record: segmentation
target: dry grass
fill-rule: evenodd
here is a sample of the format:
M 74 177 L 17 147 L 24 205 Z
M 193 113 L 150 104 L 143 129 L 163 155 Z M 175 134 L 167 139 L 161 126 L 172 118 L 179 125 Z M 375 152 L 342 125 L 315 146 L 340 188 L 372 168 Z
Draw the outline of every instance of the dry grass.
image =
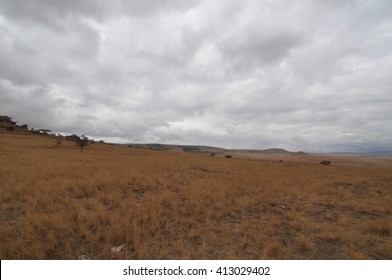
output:
M 392 259 L 392 171 L 391 167 L 323 166 L 319 164 L 270 162 L 257 160 L 213 158 L 201 155 L 141 150 L 102 144 L 89 145 L 82 154 L 72 141 L 64 141 L 62 147 L 57 147 L 53 137 L 0 133 L 0 259 L 75 259 L 82 254 L 94 259 Z M 112 253 L 111 247 L 127 244 L 120 253 Z

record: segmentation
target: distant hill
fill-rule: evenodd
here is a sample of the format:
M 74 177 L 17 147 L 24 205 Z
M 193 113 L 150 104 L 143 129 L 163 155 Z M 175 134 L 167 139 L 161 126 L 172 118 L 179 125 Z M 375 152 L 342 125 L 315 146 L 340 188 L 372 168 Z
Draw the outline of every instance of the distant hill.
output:
M 151 143 L 147 144 L 127 144 L 127 146 L 131 148 L 144 149 L 156 150 L 165 151 L 174 151 L 195 153 L 208 154 L 212 154 L 212 153 L 216 156 L 222 156 L 230 154 L 240 154 L 263 155 L 289 155 L 294 153 L 283 149 L 275 148 L 262 150 L 244 149 L 226 149 L 215 147 L 199 145 L 176 145 L 166 144 Z
M 311 154 L 318 155 L 326 155 L 345 156 L 375 156 L 388 155 L 392 155 L 392 150 L 382 150 L 384 151 L 379 151 L 361 152 L 340 152 L 322 153 L 313 153 Z
M 257 150 L 253 150 L 241 149 L 242 150 L 233 149 L 228 151 L 236 151 L 252 153 L 259 154 L 271 155 L 282 154 L 289 155 L 287 154 L 292 154 L 294 153 L 283 149 L 277 148 L 270 148 L 272 149 Z
M 214 147 L 194 145 L 178 145 L 166 144 L 151 143 L 147 144 L 127 144 L 127 146 L 131 148 L 144 149 L 154 150 L 167 151 L 178 151 L 183 152 L 202 153 L 209 153 L 213 152 L 218 153 L 222 153 L 226 151 L 225 149 Z
M 392 154 L 392 150 L 385 150 L 383 151 L 374 151 L 369 154 L 379 155 Z

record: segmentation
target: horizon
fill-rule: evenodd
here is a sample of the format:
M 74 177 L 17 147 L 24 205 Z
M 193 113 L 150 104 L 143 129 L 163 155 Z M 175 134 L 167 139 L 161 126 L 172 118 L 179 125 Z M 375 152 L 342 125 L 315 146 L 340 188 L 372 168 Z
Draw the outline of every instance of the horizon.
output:
M 392 105 L 390 75 L 392 71 L 392 17 L 392 2 L 379 0 L 371 1 L 305 1 L 289 3 L 282 0 L 270 2 L 250 1 L 200 0 L 184 1 L 170 0 L 156 3 L 132 1 L 40 1 L 31 6 L 18 1 L 0 0 L 0 112 L 12 117 L 17 123 L 28 123 L 29 127 L 46 127 L 57 133 L 84 135 L 113 143 L 153 143 L 183 145 L 200 145 L 233 149 L 250 149 L 259 150 L 277 147 L 290 151 L 303 151 L 309 153 L 364 153 L 375 151 L 392 150 Z
M 387 154 L 392 153 L 392 149 L 387 149 L 389 148 L 376 150 L 358 151 L 339 151 L 323 152 L 313 151 L 299 150 L 295 151 L 287 149 L 280 147 L 266 147 L 257 149 L 247 148 L 246 147 L 234 148 L 218 146 L 213 146 L 201 144 L 193 143 L 195 144 L 183 143 L 170 143 L 148 142 L 142 142 L 138 143 L 132 142 L 113 142 L 107 141 L 103 139 L 97 139 L 90 136 L 82 133 L 78 134 L 74 133 L 70 134 L 62 132 L 57 132 L 52 130 L 48 128 L 34 128 L 28 126 L 28 130 L 47 130 L 54 134 L 59 135 L 63 137 L 69 136 L 73 134 L 81 136 L 83 135 L 88 137 L 91 140 L 99 141 L 102 140 L 107 144 L 122 145 L 154 145 L 154 144 L 171 146 L 169 145 L 178 146 L 194 146 L 214 148 L 228 150 L 234 150 L 232 151 L 239 150 L 250 151 L 255 150 L 253 151 L 274 150 L 282 150 L 293 153 L 299 152 L 303 152 L 307 154 L 368 154 L 386 153 Z M 29 125 L 24 123 L 16 122 L 17 126 L 25 125 Z M 5 116 L 10 118 L 13 122 L 13 117 Z

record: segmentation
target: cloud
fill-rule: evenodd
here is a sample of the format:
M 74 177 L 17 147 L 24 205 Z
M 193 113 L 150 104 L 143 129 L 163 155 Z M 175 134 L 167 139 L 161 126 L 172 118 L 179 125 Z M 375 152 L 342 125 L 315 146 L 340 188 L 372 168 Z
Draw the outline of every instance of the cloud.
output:
M 163 0 L 158 2 L 151 0 L 140 1 L 134 0 L 121 0 L 115 1 L 101 0 L 97 1 L 93 0 L 69 0 L 65 1 L 59 0 L 37 0 L 33 2 L 26 0 L 13 0 L 15 1 L 0 0 L 3 16 L 13 21 L 18 21 L 24 24 L 37 24 L 46 26 L 47 28 L 62 32 L 67 30 L 67 23 L 83 19 L 89 19 L 100 22 L 123 16 L 126 17 L 131 16 L 144 17 L 154 15 L 164 11 L 185 11 L 197 5 L 199 1 L 195 0 L 186 1 L 178 0 Z
M 210 145 L 237 148 L 260 148 L 280 147 L 292 150 L 323 151 L 362 151 L 376 149 L 391 149 L 392 132 L 386 128 L 392 127 L 390 74 L 392 69 L 392 57 L 390 47 L 392 40 L 390 13 L 392 6 L 385 1 L 263 1 L 182 1 L 178 0 L 154 1 L 43 1 L 0 1 L 0 111 L 18 121 L 36 127 L 46 127 L 58 132 L 82 134 L 124 142 L 151 142 Z
M 217 45 L 221 52 L 237 71 L 240 69 L 248 70 L 253 68 L 262 67 L 282 61 L 285 57 L 289 55 L 290 50 L 301 43 L 301 35 L 289 29 L 276 29 L 272 27 L 264 27 L 256 25 L 252 26 L 244 26 L 242 30 L 237 31 L 233 34 L 230 34 L 219 41 Z
M 17 0 L 14 1 L 0 0 L 2 15 L 9 20 L 13 22 L 17 22 L 23 26 L 28 27 L 32 25 L 41 25 L 51 30 L 54 30 L 58 32 L 66 32 L 68 27 L 69 22 L 77 21 L 83 18 L 89 18 L 97 20 L 102 20 L 104 17 L 104 9 L 99 5 L 100 1 L 84 0 L 80 1 L 76 0 L 63 1 L 59 0 L 39 0 L 35 1 Z

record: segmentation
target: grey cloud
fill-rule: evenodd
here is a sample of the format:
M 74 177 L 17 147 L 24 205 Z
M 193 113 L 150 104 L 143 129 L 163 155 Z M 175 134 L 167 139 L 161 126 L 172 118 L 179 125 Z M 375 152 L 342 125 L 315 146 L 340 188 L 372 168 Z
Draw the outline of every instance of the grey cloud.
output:
M 132 0 L 130 1 L 124 0 L 119 2 L 118 8 L 123 11 L 130 15 L 143 16 L 150 15 L 158 12 L 163 10 L 170 11 L 184 11 L 196 6 L 201 1 L 197 0 L 184 1 L 180 0 L 163 0 L 158 2 L 154 0 L 148 0 L 142 1 Z
M 39 0 L 35 1 L 23 0 L 16 0 L 10 1 L 4 0 L 0 0 L 0 13 L 8 19 L 12 21 L 19 21 L 23 22 L 25 26 L 29 26 L 31 24 L 39 24 L 59 32 L 67 30 L 68 21 L 85 17 L 92 18 L 96 20 L 102 20 L 104 16 L 105 11 L 100 4 L 100 1 L 86 0 L 69 0 L 65 1 L 57 0 Z
M 390 104 L 392 57 L 390 48 L 392 23 L 383 11 L 390 8 L 384 1 L 298 1 L 294 2 L 276 1 L 265 3 L 257 1 L 90 1 L 35 1 L 34 5 L 27 1 L 0 1 L 0 111 L 34 127 L 46 127 L 60 132 L 82 134 L 123 142 L 152 142 L 211 145 L 232 148 L 259 148 L 280 147 L 292 150 L 323 151 L 387 149 L 392 141 Z
M 0 0 L 1 12 L 4 16 L 11 20 L 15 20 L 23 22 L 27 24 L 32 23 L 41 24 L 51 29 L 61 32 L 66 31 L 68 22 L 74 20 L 79 20 L 85 18 L 89 18 L 99 22 L 110 19 L 119 15 L 126 16 L 147 16 L 164 10 L 173 11 L 181 11 L 186 10 L 197 5 L 199 1 L 197 0 L 184 1 L 180 0 L 164 0 L 160 1 L 148 0 L 143 1 L 133 0 L 121 0 L 117 1 L 101 0 L 69 0 L 65 1 L 59 0 L 37 0 L 33 1 L 25 0 L 16 0 L 10 1 L 4 0 Z
M 267 27 L 253 26 L 243 27 L 247 32 L 240 31 L 232 35 L 222 39 L 217 43 L 218 47 L 229 60 L 233 63 L 235 68 L 242 69 L 250 69 L 260 67 L 278 62 L 288 55 L 291 49 L 297 46 L 301 43 L 301 36 L 302 35 L 290 30 L 275 30 Z
M 66 106 L 66 100 L 64 99 L 53 96 L 48 88 L 22 88 L 3 81 L 0 81 L 0 103 L 8 105 L 5 107 L 1 106 L 1 110 L 6 114 L 10 115 L 17 121 L 21 123 L 28 123 L 30 127 L 40 128 L 46 123 L 57 127 L 57 128 L 61 127 L 58 121 L 58 117 L 62 110 L 60 109 Z
M 100 38 L 96 31 L 86 23 L 76 22 L 69 25 L 69 36 L 61 35 L 34 26 L 30 27 L 23 27 L 11 24 L 7 24 L 3 26 L 3 35 L 0 39 L 1 44 L 0 49 L 0 61 L 2 65 L 0 69 L 0 73 L 3 79 L 5 78 L 16 84 L 25 85 L 31 84 L 38 85 L 47 85 L 51 83 L 62 83 L 74 78 L 78 71 L 87 73 L 86 69 L 76 69 L 76 65 L 88 59 L 92 59 L 98 54 L 100 43 Z M 74 58 L 78 60 L 75 64 Z
M 69 35 L 69 40 L 68 47 L 66 50 L 69 55 L 76 58 L 81 59 L 90 59 L 95 57 L 98 53 L 100 45 L 100 37 L 97 31 L 87 23 L 80 23 L 73 27 Z

